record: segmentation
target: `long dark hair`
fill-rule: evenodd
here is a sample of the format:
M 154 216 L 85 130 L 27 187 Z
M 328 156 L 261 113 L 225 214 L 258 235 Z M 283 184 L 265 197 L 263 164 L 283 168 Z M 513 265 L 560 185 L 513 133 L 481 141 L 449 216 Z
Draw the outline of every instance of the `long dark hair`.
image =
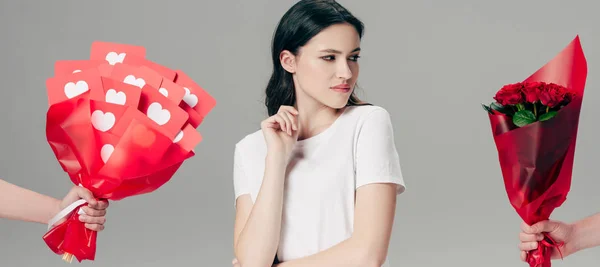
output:
M 272 40 L 272 54 L 273 72 L 266 88 L 266 96 L 265 103 L 269 116 L 276 114 L 282 105 L 295 105 L 295 89 L 292 74 L 286 71 L 281 65 L 279 57 L 282 51 L 287 50 L 296 55 L 299 49 L 322 30 L 334 24 L 348 23 L 354 27 L 358 33 L 360 38 L 362 38 L 364 29 L 364 24 L 346 9 L 334 0 L 301 0 L 289 9 L 280 20 Z M 350 97 L 347 105 L 357 105 L 362 102 L 353 92 Z

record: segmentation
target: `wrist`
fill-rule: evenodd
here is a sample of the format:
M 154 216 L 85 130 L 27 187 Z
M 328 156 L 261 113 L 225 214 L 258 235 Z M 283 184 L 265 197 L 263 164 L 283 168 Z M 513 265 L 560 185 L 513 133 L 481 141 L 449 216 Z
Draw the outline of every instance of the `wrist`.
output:
M 57 199 L 53 199 L 52 202 L 53 202 L 52 205 L 53 209 L 51 211 L 51 217 L 45 222 L 43 223 L 47 223 L 48 221 L 62 210 L 61 204 L 62 200 Z
M 42 210 L 40 216 L 35 220 L 37 223 L 46 224 L 57 214 L 61 211 L 60 204 L 61 206 L 61 200 L 60 200 L 53 198 L 49 198 L 51 199 L 44 200 L 47 204 L 43 206 Z
M 575 223 L 571 224 L 573 225 L 573 233 L 570 241 L 571 245 L 572 254 L 573 253 L 586 249 L 587 245 L 586 244 L 586 235 L 588 235 L 589 234 L 584 220 L 583 220 L 575 222 Z
M 600 220 L 597 218 L 590 217 L 573 223 L 573 232 L 571 240 L 572 245 L 574 252 L 583 250 L 600 245 Z
M 266 164 L 285 165 L 286 161 L 287 161 L 286 158 L 285 153 L 276 151 L 268 151 L 266 157 L 265 156 Z

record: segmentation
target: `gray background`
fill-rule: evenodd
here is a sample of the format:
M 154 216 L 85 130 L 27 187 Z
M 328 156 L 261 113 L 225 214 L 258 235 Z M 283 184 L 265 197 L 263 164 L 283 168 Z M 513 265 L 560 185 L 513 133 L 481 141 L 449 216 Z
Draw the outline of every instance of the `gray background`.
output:
M 391 111 L 402 166 L 408 188 L 400 197 L 389 256 L 392 266 L 522 266 L 517 247 L 520 220 L 510 205 L 505 193 L 488 120 L 479 103 L 488 103 L 501 84 L 523 80 L 553 57 L 580 33 L 590 70 L 581 120 L 572 190 L 567 202 L 553 214 L 554 218 L 572 221 L 600 211 L 597 174 L 600 126 L 594 104 L 600 101 L 598 88 L 600 33 L 596 1 L 483 1 L 469 0 L 447 1 L 371 1 L 346 0 L 340 2 L 366 23 L 359 83 L 363 88 L 358 95 Z M 233 221 L 232 156 L 234 144 L 246 134 L 256 130 L 266 113 L 262 103 L 263 90 L 270 73 L 270 37 L 279 18 L 295 1 L 269 0 L 227 1 L 3 1 L 0 5 L 0 177 L 15 184 L 61 199 L 70 186 L 46 142 L 44 133 L 46 105 L 45 80 L 53 74 L 53 62 L 63 59 L 87 59 L 91 41 L 100 40 L 144 45 L 147 49 L 148 58 L 170 67 L 183 69 L 217 99 L 218 105 L 199 129 L 205 141 L 197 147 L 198 155 L 184 165 L 173 180 L 155 193 L 111 203 L 105 231 L 99 235 L 96 262 L 84 262 L 83 266 L 231 266 Z M 41 238 L 45 231 L 45 225 L 0 220 L 0 266 L 65 266 L 61 259 L 48 250 Z M 568 257 L 564 262 L 555 261 L 553 266 L 589 266 L 600 261 L 598 248 Z

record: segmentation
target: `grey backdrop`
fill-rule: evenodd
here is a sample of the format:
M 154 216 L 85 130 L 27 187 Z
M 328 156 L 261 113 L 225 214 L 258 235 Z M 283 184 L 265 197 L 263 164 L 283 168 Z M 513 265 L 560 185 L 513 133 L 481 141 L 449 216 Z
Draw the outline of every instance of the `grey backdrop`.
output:
M 500 85 L 524 79 L 550 59 L 579 33 L 588 60 L 589 74 L 580 127 L 572 189 L 567 202 L 553 214 L 554 218 L 572 221 L 600 211 L 597 174 L 600 126 L 596 104 L 600 99 L 599 83 L 600 39 L 598 4 L 593 1 L 467 1 L 374 1 L 345 0 L 339 1 L 364 21 L 366 26 L 359 83 L 363 87 L 359 96 L 390 110 L 408 191 L 400 196 L 389 256 L 392 266 L 527 266 L 519 261 L 518 238 L 520 220 L 507 200 L 487 117 L 479 103 L 489 102 Z M 93 40 L 115 41 L 146 46 L 148 58 L 170 67 L 183 69 L 217 99 L 218 105 L 199 129 L 205 140 L 197 147 L 198 155 L 185 164 L 170 183 L 154 193 L 111 203 L 105 231 L 99 235 L 96 262 L 83 262 L 86 266 L 231 266 L 233 220 L 232 156 L 234 144 L 246 134 L 256 130 L 266 113 L 262 103 L 263 90 L 270 73 L 270 38 L 278 20 L 295 1 L 288 0 L 220 1 L 3 1 L 0 6 L 0 177 L 15 184 L 61 199 L 70 186 L 45 140 L 46 79 L 53 74 L 53 62 L 63 59 L 86 59 Z M 41 239 L 46 229 L 44 225 L 0 220 L 0 266 L 65 266 L 60 257 L 53 254 Z M 568 257 L 564 262 L 555 261 L 553 266 L 589 266 L 600 261 L 598 248 Z

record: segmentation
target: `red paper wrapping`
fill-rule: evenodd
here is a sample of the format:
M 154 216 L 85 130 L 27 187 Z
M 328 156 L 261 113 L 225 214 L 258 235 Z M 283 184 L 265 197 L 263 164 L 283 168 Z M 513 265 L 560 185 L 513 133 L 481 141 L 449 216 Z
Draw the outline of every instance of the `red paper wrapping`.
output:
M 545 121 L 538 121 L 523 127 L 516 127 L 508 116 L 495 111 L 489 115 L 493 136 L 497 150 L 506 192 L 511 204 L 519 215 L 527 224 L 531 225 L 544 220 L 548 220 L 552 212 L 563 204 L 570 190 L 579 119 L 587 73 L 587 64 L 578 36 L 554 58 L 523 82 L 539 82 L 552 83 L 563 86 L 576 95 L 571 102 L 558 111 L 557 116 Z M 532 267 L 550 267 L 552 250 L 559 249 L 562 244 L 553 239 L 545 232 L 545 239 L 538 243 L 538 249 L 528 252 L 527 263 Z
M 46 131 L 47 140 L 60 165 L 73 183 L 89 189 L 97 199 L 118 200 L 155 191 L 170 180 L 184 162 L 195 154 L 193 149 L 203 139 L 196 129 L 200 123 L 195 117 L 205 117 L 216 104 L 215 100 L 182 71 L 175 71 L 145 59 L 145 49 L 140 46 L 96 41 L 92 44 L 90 60 L 67 60 L 55 62 L 55 76 L 46 80 L 49 108 L 47 112 Z M 88 229 L 78 220 L 80 205 L 69 215 L 65 221 L 49 230 L 42 238 L 55 254 L 73 255 L 78 261 L 95 259 L 97 232 Z M 199 105 L 194 109 L 184 109 L 183 94 L 194 99 Z M 177 73 L 185 78 L 183 84 L 177 81 Z

